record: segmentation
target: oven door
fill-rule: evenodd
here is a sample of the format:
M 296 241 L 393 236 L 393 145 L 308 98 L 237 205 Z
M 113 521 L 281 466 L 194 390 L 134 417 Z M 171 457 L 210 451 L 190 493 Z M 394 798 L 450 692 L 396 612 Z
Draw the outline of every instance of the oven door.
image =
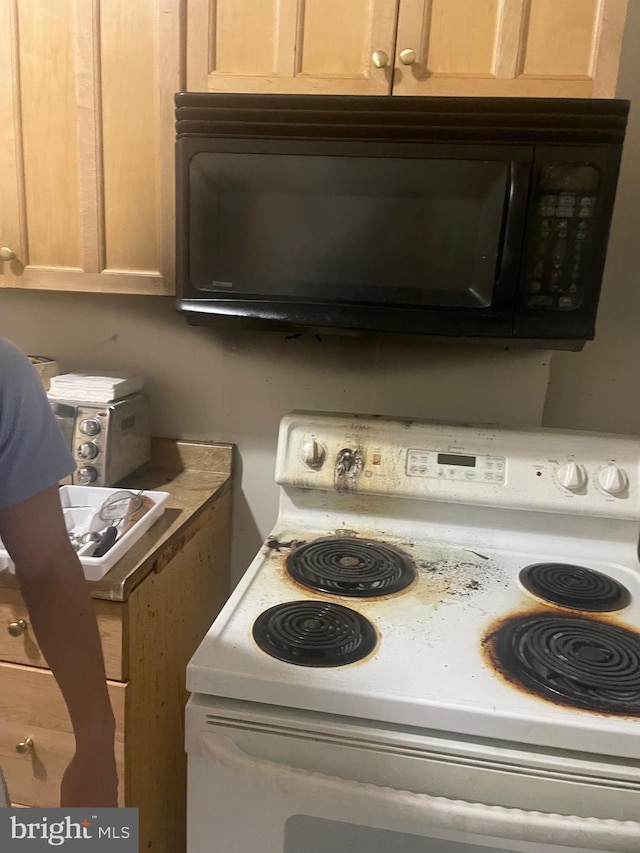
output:
M 640 849 L 640 823 L 633 822 L 640 785 L 640 769 L 631 763 L 613 767 L 610 762 L 567 755 L 538 755 L 526 750 L 445 739 L 441 736 L 385 730 L 339 718 L 321 721 L 308 732 L 311 714 L 274 711 L 240 712 L 234 721 L 224 708 L 205 714 L 198 726 L 192 702 L 187 716 L 189 853 L 352 853 L 577 853 L 629 853 Z

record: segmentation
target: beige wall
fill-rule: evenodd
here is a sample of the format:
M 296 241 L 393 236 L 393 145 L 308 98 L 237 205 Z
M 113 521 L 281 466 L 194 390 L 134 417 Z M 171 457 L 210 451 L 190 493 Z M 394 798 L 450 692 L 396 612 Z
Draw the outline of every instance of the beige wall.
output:
M 0 330 L 29 353 L 58 357 L 64 369 L 130 369 L 144 373 L 152 408 L 152 424 L 155 435 L 226 441 L 238 444 L 239 477 L 234 506 L 233 560 L 236 577 L 255 553 L 275 518 L 277 491 L 273 482 L 274 454 L 278 422 L 282 415 L 295 408 L 539 425 L 548 379 L 549 360 L 546 352 L 516 352 L 459 346 L 436 346 L 419 339 L 369 338 L 320 338 L 307 334 L 293 340 L 278 332 L 220 331 L 189 327 L 167 298 L 64 294 L 0 291 Z
M 618 89 L 618 95 L 631 100 L 631 110 L 622 163 L 595 340 L 587 345 L 582 353 L 555 353 L 552 358 L 551 377 L 544 417 L 545 425 L 591 430 L 640 434 L 640 51 L 640 2 L 629 2 Z

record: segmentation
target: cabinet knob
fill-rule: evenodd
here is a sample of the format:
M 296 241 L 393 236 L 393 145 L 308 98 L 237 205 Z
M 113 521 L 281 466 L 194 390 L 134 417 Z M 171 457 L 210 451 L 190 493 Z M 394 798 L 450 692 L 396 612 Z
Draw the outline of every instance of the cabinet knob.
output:
M 17 753 L 22 754 L 27 754 L 33 751 L 34 747 L 34 740 L 30 737 L 26 737 L 23 741 L 18 743 L 15 748 Z
M 407 65 L 412 65 L 416 60 L 416 52 L 412 49 L 405 49 L 400 52 L 399 58 L 402 64 Z
M 23 619 L 19 619 L 19 620 L 9 623 L 8 628 L 8 632 L 11 636 L 16 637 L 21 636 L 28 626 L 28 623 Z
M 16 256 L 14 251 L 7 247 L 0 247 L 0 260 L 6 262 L 13 260 Z
M 375 67 L 380 68 L 384 68 L 388 64 L 389 58 L 386 52 L 382 50 L 376 50 L 372 55 L 372 61 Z

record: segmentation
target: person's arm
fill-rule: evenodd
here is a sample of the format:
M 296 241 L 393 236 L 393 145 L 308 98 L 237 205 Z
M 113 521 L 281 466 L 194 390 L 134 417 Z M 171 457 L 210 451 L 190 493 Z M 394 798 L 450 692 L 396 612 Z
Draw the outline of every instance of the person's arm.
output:
M 56 484 L 15 505 L 0 509 L 0 536 L 16 567 L 16 573 L 29 613 L 30 621 L 41 649 L 60 687 L 69 711 L 76 740 L 76 753 L 64 775 L 61 788 L 61 806 L 66 807 L 115 807 L 117 803 L 117 777 L 114 752 L 114 720 L 107 689 L 103 657 L 94 609 L 80 562 L 69 541 Z

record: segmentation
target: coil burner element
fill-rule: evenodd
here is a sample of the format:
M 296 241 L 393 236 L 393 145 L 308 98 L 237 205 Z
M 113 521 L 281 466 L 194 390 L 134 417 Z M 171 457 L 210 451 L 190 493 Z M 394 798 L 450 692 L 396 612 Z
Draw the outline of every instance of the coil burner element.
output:
M 307 588 L 338 595 L 356 597 L 368 597 L 385 595 L 397 592 L 411 584 L 417 574 L 412 561 L 398 549 L 378 542 L 348 537 L 338 536 L 318 539 L 295 548 L 286 559 L 286 568 L 292 578 Z
M 630 603 L 631 597 L 627 589 L 621 584 L 605 574 L 579 566 L 559 563 L 539 563 L 527 567 L 520 572 L 519 579 L 524 588 L 538 598 L 565 607 L 592 612 L 609 612 L 622 609 Z
M 259 616 L 253 625 L 253 637 L 260 648 L 268 654 L 284 662 L 307 666 L 324 667 L 339 666 L 352 663 L 366 657 L 376 646 L 377 634 L 370 622 L 357 612 L 337 604 L 318 601 L 301 600 L 283 603 L 270 608 Z
M 494 632 L 486 641 L 495 665 L 508 679 L 529 689 L 542 697 L 577 708 L 623 715 L 640 716 L 640 636 L 629 630 L 587 617 L 535 615 L 513 619 Z

